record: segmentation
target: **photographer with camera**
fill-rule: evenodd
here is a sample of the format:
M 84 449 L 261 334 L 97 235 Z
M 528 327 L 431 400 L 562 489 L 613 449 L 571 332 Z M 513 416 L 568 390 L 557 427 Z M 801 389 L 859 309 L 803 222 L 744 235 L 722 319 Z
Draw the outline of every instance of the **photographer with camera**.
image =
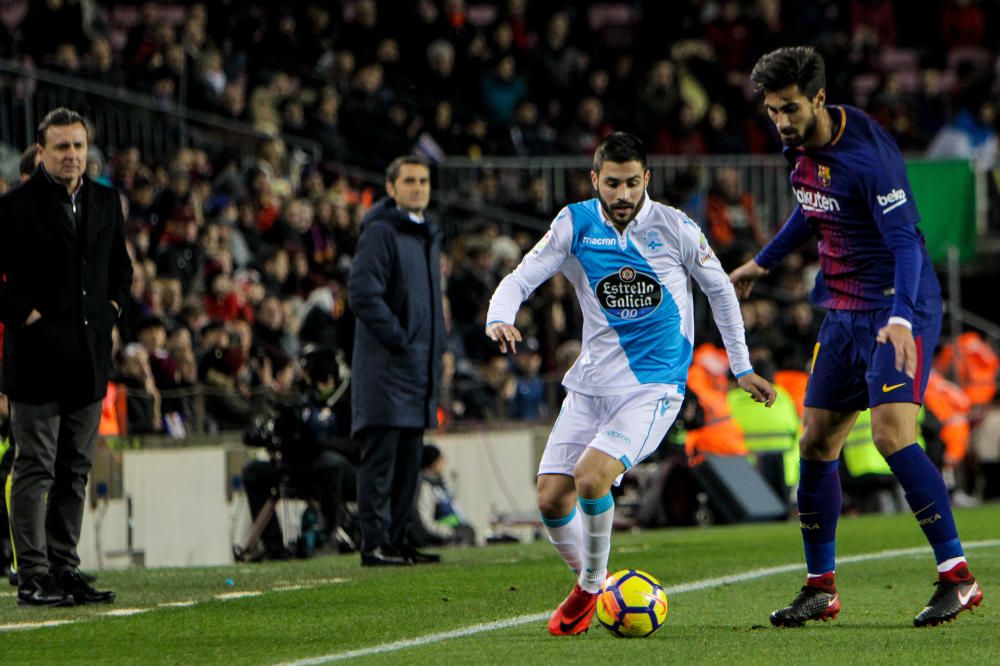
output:
M 267 448 L 271 459 L 252 461 L 243 469 L 243 480 L 252 516 L 256 520 L 270 498 L 296 497 L 316 500 L 325 521 L 325 537 L 320 542 L 337 543 L 337 530 L 343 519 L 343 502 L 353 500 L 356 495 L 356 468 L 360 455 L 359 446 L 347 435 L 348 401 L 341 402 L 350 381 L 350 371 L 332 349 L 308 346 L 304 349 L 300 361 L 303 389 L 298 399 L 292 403 L 276 404 L 271 414 L 255 418 L 243 435 L 246 445 Z M 272 513 L 262 533 L 263 551 L 261 559 L 286 559 L 292 555 L 283 542 L 280 526 Z M 342 548 L 353 549 L 354 544 L 348 539 L 339 543 Z

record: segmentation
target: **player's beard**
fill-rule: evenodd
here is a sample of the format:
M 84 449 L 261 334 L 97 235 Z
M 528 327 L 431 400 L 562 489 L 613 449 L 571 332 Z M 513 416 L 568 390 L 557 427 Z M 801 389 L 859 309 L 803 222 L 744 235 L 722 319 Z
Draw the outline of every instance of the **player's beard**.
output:
M 814 110 L 809 121 L 808 121 L 801 134 L 796 131 L 795 133 L 790 135 L 780 134 L 781 141 L 785 146 L 792 147 L 796 147 L 808 143 L 815 134 L 817 127 L 817 115 Z
M 599 202 L 606 216 L 610 220 L 617 226 L 624 227 L 633 220 L 644 202 L 645 194 L 644 192 L 637 202 L 631 205 L 631 213 L 626 219 L 621 220 L 613 213 L 616 207 L 624 208 L 625 202 L 617 202 L 612 206 L 602 197 L 598 195 Z

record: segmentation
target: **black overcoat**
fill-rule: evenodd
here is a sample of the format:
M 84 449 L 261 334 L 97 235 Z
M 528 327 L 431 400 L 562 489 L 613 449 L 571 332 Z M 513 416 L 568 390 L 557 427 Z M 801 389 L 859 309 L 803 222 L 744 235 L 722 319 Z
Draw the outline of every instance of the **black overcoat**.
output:
M 63 206 L 72 202 L 65 187 L 51 180 L 40 166 L 29 180 L 0 198 L 0 319 L 4 324 L 2 391 L 15 401 L 36 404 L 58 401 L 68 408 L 78 408 L 104 397 L 111 367 L 112 331 L 117 314 L 111 300 L 124 307 L 129 297 L 133 269 L 125 246 L 123 214 L 117 191 L 85 178 L 76 203 L 83 207 L 80 221 L 75 222 L 71 211 Z M 33 308 L 41 312 L 42 318 L 27 327 L 24 322 Z
M 440 264 L 441 236 L 433 222 L 416 223 L 388 197 L 376 204 L 362 220 L 360 235 L 348 282 L 349 304 L 357 320 L 352 361 L 352 434 L 373 426 L 408 428 L 436 427 L 442 363 L 441 357 L 445 347 Z

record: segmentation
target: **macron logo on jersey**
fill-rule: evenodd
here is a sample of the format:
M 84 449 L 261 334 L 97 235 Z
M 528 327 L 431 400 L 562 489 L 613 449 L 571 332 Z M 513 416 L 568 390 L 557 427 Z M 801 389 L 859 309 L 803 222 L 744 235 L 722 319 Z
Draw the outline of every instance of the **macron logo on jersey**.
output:
M 837 199 L 815 191 L 795 188 L 794 191 L 797 201 L 801 205 L 804 212 L 840 212 L 841 208 Z
M 877 199 L 878 205 L 882 207 L 882 215 L 908 202 L 905 190 L 897 188 L 884 195 L 877 195 Z
M 584 236 L 581 242 L 585 245 L 599 247 L 612 247 L 618 244 L 614 238 L 600 238 Z

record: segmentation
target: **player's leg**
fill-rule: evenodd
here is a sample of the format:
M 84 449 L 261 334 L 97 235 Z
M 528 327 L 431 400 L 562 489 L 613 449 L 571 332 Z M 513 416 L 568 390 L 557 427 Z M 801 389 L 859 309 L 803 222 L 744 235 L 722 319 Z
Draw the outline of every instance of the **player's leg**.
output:
M 800 442 L 800 481 L 797 493 L 798 511 L 807 567 L 806 583 L 791 604 L 772 613 L 769 619 L 774 626 L 801 626 L 805 621 L 833 619 L 841 608 L 835 584 L 836 530 L 842 503 L 839 469 L 839 454 L 859 411 L 867 406 L 867 387 L 864 380 L 865 358 L 860 355 L 854 336 L 854 313 L 831 311 L 825 316 L 814 352 L 803 416 L 803 432 Z
M 800 481 L 797 494 L 799 520 L 807 568 L 806 582 L 790 605 L 772 612 L 770 620 L 774 626 L 801 626 L 805 621 L 834 619 L 841 609 L 835 583 L 836 530 L 842 504 L 841 487 L 839 475 L 839 455 L 847 435 L 857 417 L 857 411 L 844 412 L 806 407 L 803 414 L 803 432 L 800 442 Z
M 589 422 L 600 423 L 590 443 L 573 467 L 582 536 L 582 565 L 576 586 L 550 619 L 549 630 L 556 635 L 577 634 L 586 630 L 596 606 L 596 595 L 606 576 L 614 509 L 611 488 L 633 462 L 639 462 L 655 450 L 676 416 L 683 398 L 676 388 L 658 385 L 639 389 L 628 395 L 587 399 L 587 405 L 596 412 L 597 419 Z M 567 421 L 568 412 L 565 405 L 559 421 Z
M 574 574 L 578 574 L 582 566 L 582 527 L 577 505 L 577 496 L 573 470 L 589 442 L 593 439 L 600 418 L 597 412 L 594 398 L 569 391 L 561 407 L 560 413 L 552 429 L 541 458 L 537 480 L 537 499 L 543 525 L 550 540 Z
M 914 621 L 917 626 L 931 626 L 952 620 L 961 612 L 979 605 L 983 596 L 978 583 L 969 570 L 952 513 L 946 486 L 940 474 L 922 448 L 916 442 L 916 420 L 920 405 L 910 403 L 885 403 L 872 409 L 872 428 L 875 444 L 885 458 L 904 491 L 907 502 L 933 550 L 937 564 L 938 582 L 934 595 Z
M 577 495 L 573 471 L 587 444 L 593 437 L 598 419 L 593 398 L 570 391 L 564 401 L 558 418 L 549 437 L 540 462 L 537 480 L 537 496 L 542 522 L 549 539 L 569 568 L 578 575 L 583 566 L 582 543 L 582 523 L 577 506 Z M 595 608 L 595 596 L 583 591 L 577 584 L 553 613 L 548 624 L 549 632 L 555 635 L 577 635 L 587 630 Z
M 584 590 L 596 594 L 606 578 L 614 513 L 614 503 L 611 493 L 611 488 L 615 480 L 627 470 L 620 460 L 590 446 L 580 458 L 574 471 L 581 514 L 583 537 L 583 566 L 580 572 L 579 583 Z
M 676 386 L 659 384 L 640 387 L 627 394 L 608 396 L 602 399 L 604 418 L 594 439 L 580 459 L 574 471 L 582 516 L 584 565 L 579 578 L 579 586 L 590 592 L 598 592 L 606 577 L 614 513 L 614 503 L 611 493 L 612 486 L 620 482 L 622 474 L 654 452 L 674 421 L 683 402 L 684 393 Z
M 574 478 L 564 474 L 539 474 L 537 484 L 539 507 L 545 529 L 550 541 L 556 548 L 568 566 L 577 574 L 583 569 L 583 535 L 581 515 L 577 508 L 577 494 Z M 550 617 L 548 624 L 548 631 L 554 635 L 576 635 L 587 631 L 596 606 L 596 595 L 583 589 L 576 583 L 568 596 L 563 600 Z
M 913 379 L 895 368 L 895 350 L 891 344 L 877 344 L 872 352 L 869 372 L 867 376 L 869 397 L 872 408 L 872 435 L 876 446 L 884 457 L 904 491 L 908 503 L 932 548 L 937 562 L 938 579 L 935 592 L 928 604 L 914 619 L 915 626 L 930 626 L 954 619 L 959 613 L 980 604 L 983 596 L 978 583 L 969 571 L 951 510 L 947 489 L 941 475 L 917 442 L 917 417 L 932 364 L 931 352 L 937 344 L 941 323 L 941 303 L 933 300 L 918 307 L 911 327 L 917 354 L 917 373 Z M 885 322 L 884 318 L 872 322 L 871 327 L 874 333 Z
M 573 477 L 565 474 L 540 474 L 537 478 L 537 498 L 543 526 L 549 539 L 569 568 L 577 575 L 582 568 L 582 525 L 577 507 L 577 499 L 576 488 Z

